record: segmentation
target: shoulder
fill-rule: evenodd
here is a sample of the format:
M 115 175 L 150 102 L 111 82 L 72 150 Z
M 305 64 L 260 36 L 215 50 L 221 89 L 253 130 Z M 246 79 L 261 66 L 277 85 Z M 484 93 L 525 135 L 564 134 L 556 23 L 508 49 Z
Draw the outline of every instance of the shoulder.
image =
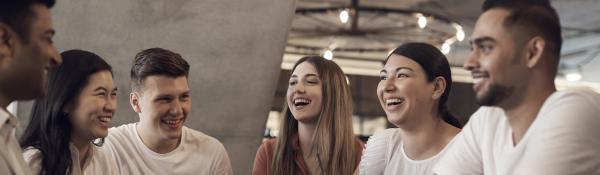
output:
M 597 93 L 587 88 L 572 88 L 570 89 L 562 90 L 554 93 L 548 98 L 538 113 L 538 117 L 532 125 L 532 128 L 535 128 L 532 134 L 539 135 L 537 134 L 560 137 L 568 133 L 573 136 L 591 136 L 600 131 L 596 125 L 600 120 L 600 94 Z
M 114 153 L 124 151 L 131 148 L 134 148 L 138 141 L 138 137 L 135 133 L 135 123 L 130 123 L 115 127 L 109 128 L 108 135 L 104 138 L 104 142 L 101 147 L 100 152 L 112 152 Z
M 398 142 L 401 140 L 399 132 L 399 129 L 395 128 L 389 128 L 382 131 L 377 131 L 374 135 L 370 136 L 367 142 L 366 147 L 371 147 L 375 145 L 379 145 L 386 144 L 392 142 Z
M 479 109 L 473 113 L 469 119 L 469 123 L 470 121 L 474 121 L 483 122 L 492 120 L 497 120 L 502 118 L 506 116 L 505 115 L 504 110 L 498 107 L 481 106 L 481 107 L 477 108 Z
M 120 126 L 109 128 L 107 137 L 105 138 L 108 139 L 121 139 L 125 137 L 128 137 L 134 132 L 136 123 L 128 123 L 130 124 L 125 124 Z
M 395 128 L 392 128 L 377 132 L 372 136 L 368 140 L 363 151 L 359 167 L 360 174 L 382 174 L 386 167 L 388 162 L 388 158 L 391 153 L 393 145 L 401 142 L 400 134 L 399 133 L 399 129 Z
M 479 109 L 472 114 L 467 123 L 462 129 L 462 131 L 458 134 L 465 133 L 476 132 L 478 133 L 487 130 L 491 130 L 495 131 L 499 127 L 503 127 L 506 123 L 506 116 L 504 110 L 498 107 L 481 106 Z
M 551 95 L 546 101 L 545 105 L 552 106 L 556 104 L 568 103 L 576 105 L 584 105 L 597 107 L 600 106 L 600 94 L 588 88 L 582 87 L 578 87 L 576 88 L 572 88 L 558 91 Z M 598 110 L 597 108 L 594 109 Z
M 225 149 L 222 143 L 218 140 L 217 139 L 207 135 L 202 132 L 183 126 L 183 135 L 182 139 L 184 144 L 187 146 L 193 145 L 193 149 L 199 150 L 212 151 L 225 151 Z
M 382 131 L 377 132 L 372 136 L 368 140 L 363 152 L 363 159 L 367 159 L 370 157 L 374 156 L 378 157 L 382 156 L 387 157 L 386 155 L 390 154 L 390 152 L 395 145 L 401 142 L 400 130 L 396 128 L 390 128 Z
M 568 124 L 583 125 L 589 125 L 593 121 L 599 121 L 598 113 L 600 113 L 600 94 L 597 93 L 588 88 L 579 87 L 581 88 L 574 88 L 558 91 L 551 95 L 546 101 L 540 110 L 539 117 L 543 119 L 540 122 L 545 124 L 554 123 L 554 125 L 573 127 Z
M 109 128 L 109 134 L 125 134 L 132 131 L 134 128 L 135 130 L 136 123 L 128 123 L 130 124 L 125 124 L 115 127 Z
M 262 142 L 257 153 L 257 154 L 262 155 L 269 157 L 272 155 L 275 149 L 277 143 L 277 139 L 273 138 L 274 139 L 269 139 Z

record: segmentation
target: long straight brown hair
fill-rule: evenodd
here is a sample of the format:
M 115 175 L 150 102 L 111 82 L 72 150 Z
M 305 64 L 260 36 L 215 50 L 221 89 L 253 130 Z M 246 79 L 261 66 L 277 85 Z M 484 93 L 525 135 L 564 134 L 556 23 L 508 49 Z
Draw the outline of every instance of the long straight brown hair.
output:
M 334 62 L 319 56 L 309 56 L 301 58 L 294 66 L 292 73 L 298 65 L 305 62 L 311 63 L 316 69 L 322 82 L 323 100 L 321 111 L 317 120 L 317 125 L 312 140 L 312 151 L 316 151 L 320 166 L 323 175 L 348 175 L 353 173 L 357 166 L 357 145 L 357 138 L 353 135 L 352 114 L 353 107 L 350 89 L 346 81 L 346 77 L 340 67 Z M 280 124 L 281 128 L 274 154 L 272 165 L 274 175 L 291 175 L 297 172 L 294 161 L 293 143 L 292 138 L 298 133 L 298 121 L 293 117 L 285 100 L 284 108 L 283 112 L 284 116 Z

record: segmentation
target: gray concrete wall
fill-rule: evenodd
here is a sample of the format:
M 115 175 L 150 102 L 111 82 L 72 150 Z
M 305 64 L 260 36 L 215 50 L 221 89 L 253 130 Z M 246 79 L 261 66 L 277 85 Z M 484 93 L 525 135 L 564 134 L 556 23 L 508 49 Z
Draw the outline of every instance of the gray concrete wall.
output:
M 267 115 L 272 103 L 289 26 L 293 18 L 294 0 L 111 0 L 60 0 L 53 9 L 54 25 L 57 30 L 55 42 L 59 50 L 78 49 L 90 50 L 105 58 L 113 67 L 119 90 L 118 101 L 118 111 L 113 121 L 115 125 L 133 122 L 139 120 L 128 103 L 129 83 L 128 73 L 134 55 L 143 49 L 154 47 L 163 47 L 179 53 L 191 64 L 190 80 L 193 104 L 186 126 L 199 130 L 219 139 L 225 146 L 232 161 L 235 174 L 250 174 L 255 153 L 261 141 Z M 19 106 L 19 114 L 22 126 L 26 125 L 31 106 L 31 102 L 21 102 Z

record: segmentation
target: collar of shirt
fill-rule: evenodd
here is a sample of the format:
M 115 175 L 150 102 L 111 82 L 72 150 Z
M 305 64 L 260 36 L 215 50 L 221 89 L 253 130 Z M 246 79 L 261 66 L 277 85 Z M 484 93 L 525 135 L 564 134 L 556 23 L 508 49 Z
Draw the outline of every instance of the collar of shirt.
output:
M 89 165 L 90 163 L 96 148 L 95 145 L 94 145 L 90 143 L 87 153 L 81 153 L 79 152 L 77 147 L 71 142 L 70 141 L 69 148 L 71 153 L 72 163 L 72 167 L 73 169 L 71 170 L 73 174 L 84 174 L 85 170 Z M 84 154 L 83 161 L 83 166 L 81 169 L 80 162 L 81 161 L 79 158 L 80 154 Z
M 7 123 L 8 125 L 8 126 L 13 128 L 17 127 L 18 123 L 18 121 L 15 116 L 14 116 L 7 111 L 3 108 L 0 108 L 0 128 L 3 128 Z

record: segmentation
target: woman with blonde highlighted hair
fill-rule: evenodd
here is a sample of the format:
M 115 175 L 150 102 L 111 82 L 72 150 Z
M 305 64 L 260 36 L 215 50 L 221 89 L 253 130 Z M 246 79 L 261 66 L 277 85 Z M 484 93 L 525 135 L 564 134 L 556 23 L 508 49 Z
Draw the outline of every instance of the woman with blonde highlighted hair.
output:
M 316 56 L 308 56 L 301 59 L 295 64 L 289 81 L 281 126 L 278 138 L 265 141 L 258 150 L 254 164 L 253 175 L 289 175 L 293 174 L 330 175 L 346 175 L 353 174 L 357 168 L 362 154 L 363 144 L 353 135 L 352 120 L 352 102 L 350 90 L 343 72 L 339 66 L 332 61 Z

